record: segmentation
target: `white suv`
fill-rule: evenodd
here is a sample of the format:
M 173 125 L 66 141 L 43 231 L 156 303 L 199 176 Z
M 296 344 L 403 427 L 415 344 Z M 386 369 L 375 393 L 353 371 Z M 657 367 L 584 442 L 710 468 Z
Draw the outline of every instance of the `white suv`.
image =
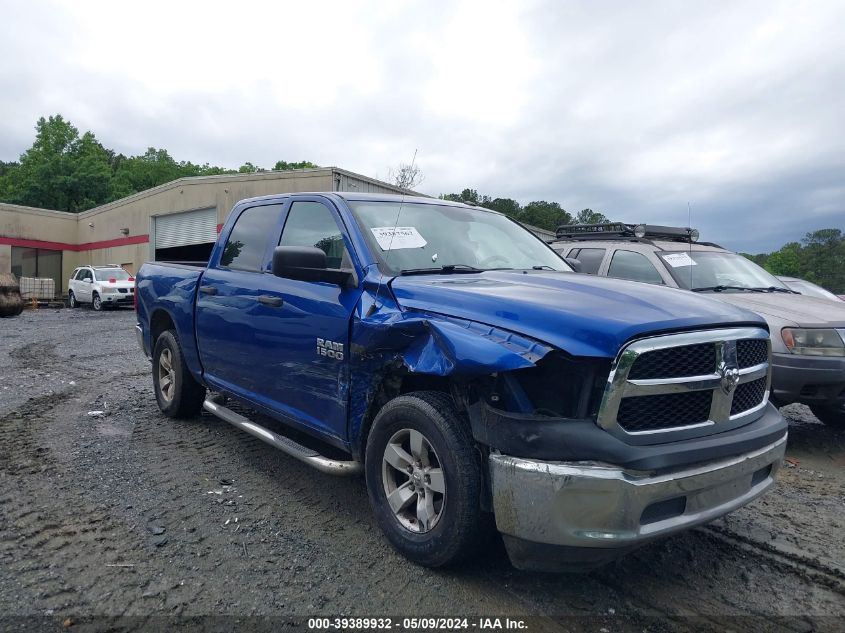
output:
M 69 282 L 68 303 L 69 307 L 74 308 L 83 303 L 90 303 L 95 311 L 99 311 L 107 306 L 134 305 L 134 277 L 121 267 L 114 265 L 108 266 L 85 266 L 75 269 Z

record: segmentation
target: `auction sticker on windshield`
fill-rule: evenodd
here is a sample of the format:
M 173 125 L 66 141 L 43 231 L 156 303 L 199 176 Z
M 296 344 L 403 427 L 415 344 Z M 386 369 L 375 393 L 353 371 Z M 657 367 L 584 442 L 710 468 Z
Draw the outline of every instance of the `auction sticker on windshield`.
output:
M 686 253 L 672 253 L 663 255 L 662 257 L 665 262 L 674 268 L 686 266 L 694 266 L 698 264 Z
M 399 249 L 423 248 L 427 243 L 425 239 L 421 236 L 415 227 L 376 227 L 371 229 L 380 247 L 383 251 Z

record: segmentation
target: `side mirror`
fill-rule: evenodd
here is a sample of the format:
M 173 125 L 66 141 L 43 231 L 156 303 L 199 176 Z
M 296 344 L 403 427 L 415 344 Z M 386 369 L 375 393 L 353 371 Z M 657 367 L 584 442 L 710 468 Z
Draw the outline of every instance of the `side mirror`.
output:
M 567 257 L 564 258 L 565 262 L 570 265 L 576 273 L 582 272 L 582 265 L 581 261 L 575 258 Z
M 279 277 L 306 281 L 331 283 L 343 287 L 348 287 L 355 279 L 354 271 L 348 270 L 327 268 L 327 258 L 325 252 L 316 247 L 278 246 L 273 250 L 272 267 L 272 273 Z
M 94 281 L 90 278 L 85 278 L 83 281 L 86 283 L 92 284 L 93 282 Z

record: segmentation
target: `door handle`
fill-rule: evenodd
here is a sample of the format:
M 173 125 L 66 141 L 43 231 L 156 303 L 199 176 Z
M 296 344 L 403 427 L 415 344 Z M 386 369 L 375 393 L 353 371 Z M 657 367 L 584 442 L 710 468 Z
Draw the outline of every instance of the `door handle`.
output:
M 267 295 L 260 295 L 257 299 L 261 304 L 273 307 L 281 307 L 283 304 L 283 300 L 278 297 Z
M 209 295 L 216 295 L 218 294 L 218 290 L 216 287 L 212 286 L 201 286 L 199 290 L 202 294 Z

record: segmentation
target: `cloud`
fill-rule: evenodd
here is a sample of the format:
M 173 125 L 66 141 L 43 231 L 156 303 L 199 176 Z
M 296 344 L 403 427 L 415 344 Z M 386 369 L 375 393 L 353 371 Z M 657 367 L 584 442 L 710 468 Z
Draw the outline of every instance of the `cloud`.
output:
M 59 112 L 118 151 L 136 155 L 151 145 L 166 148 L 178 159 L 236 167 L 246 161 L 269 167 L 277 160 L 310 160 L 381 177 L 417 150 L 426 193 L 437 194 L 471 187 L 489 195 L 560 201 L 569 210 L 591 207 L 623 221 L 686 224 L 688 201 L 703 236 L 741 251 L 767 251 L 818 227 L 845 226 L 845 135 L 841 130 L 841 113 L 845 111 L 845 57 L 836 31 L 845 21 L 845 4 L 815 1 L 811 9 L 787 2 L 722 2 L 567 3 L 533 2 L 253 3 L 239 7 L 224 2 L 50 3 L 10 2 L 0 35 L 0 88 L 6 96 L 0 104 L 0 160 L 14 159 L 31 144 L 35 119 Z

